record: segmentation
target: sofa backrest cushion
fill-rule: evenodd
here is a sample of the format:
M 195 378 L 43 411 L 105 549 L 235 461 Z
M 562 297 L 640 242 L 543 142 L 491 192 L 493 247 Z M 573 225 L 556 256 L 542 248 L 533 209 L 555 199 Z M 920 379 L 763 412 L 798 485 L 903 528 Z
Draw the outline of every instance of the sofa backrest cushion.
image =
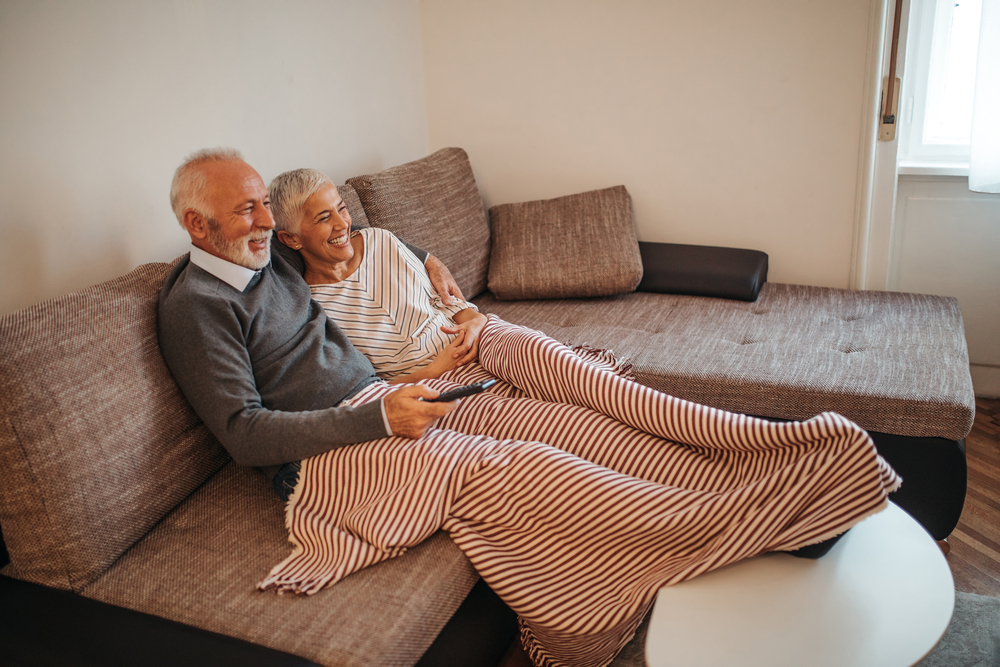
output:
M 633 218 L 631 197 L 623 185 L 552 199 L 493 206 L 489 212 L 492 234 L 492 250 L 489 272 L 489 289 L 498 298 L 504 300 L 548 299 L 606 296 L 634 291 L 644 274 Z
M 444 148 L 422 159 L 387 169 L 379 173 L 347 179 L 357 192 L 371 226 L 386 229 L 412 244 L 436 256 L 449 268 L 466 298 L 471 298 L 486 289 L 490 249 L 490 234 L 485 211 L 467 154 L 461 148 Z
M 368 220 L 363 207 L 356 191 L 350 184 L 337 185 L 338 192 L 347 206 L 352 219 L 352 229 L 356 229 L 371 226 Z
M 158 348 L 155 326 L 157 294 L 171 265 L 146 264 L 119 278 L 0 318 L 0 468 L 5 472 L 0 488 L 0 525 L 12 560 L 3 573 L 49 586 L 78 591 L 100 576 L 115 560 L 229 459 L 222 448 L 195 416 L 170 375 Z

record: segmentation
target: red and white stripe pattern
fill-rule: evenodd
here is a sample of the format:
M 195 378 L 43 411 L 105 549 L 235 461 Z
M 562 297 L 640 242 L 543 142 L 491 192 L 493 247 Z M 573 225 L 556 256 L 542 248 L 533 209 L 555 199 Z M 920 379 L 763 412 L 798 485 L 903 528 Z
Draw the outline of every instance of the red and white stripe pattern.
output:
M 491 318 L 482 334 L 479 364 L 457 370 L 451 377 L 463 381 L 486 372 L 503 379 L 499 391 L 472 396 L 421 439 L 389 438 L 344 448 L 305 461 L 285 516 L 295 550 L 259 587 L 311 594 L 366 566 L 399 555 L 440 528 L 447 529 L 487 582 L 520 617 L 523 642 L 535 665 L 607 665 L 631 637 L 659 589 L 760 552 L 795 549 L 834 536 L 883 507 L 900 480 L 876 452 L 865 432 L 841 416 L 826 412 L 806 422 L 775 424 L 712 409 L 667 396 L 584 362 L 570 350 L 540 334 Z M 377 383 L 351 400 L 354 405 L 379 399 L 392 388 Z M 427 384 L 442 391 L 455 383 L 437 379 Z M 521 388 L 515 397 L 503 396 L 507 385 Z

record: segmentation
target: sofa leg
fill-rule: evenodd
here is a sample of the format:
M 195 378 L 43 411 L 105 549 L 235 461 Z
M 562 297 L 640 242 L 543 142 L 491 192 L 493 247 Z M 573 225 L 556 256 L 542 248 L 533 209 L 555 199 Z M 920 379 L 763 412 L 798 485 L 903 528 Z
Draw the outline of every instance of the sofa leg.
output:
M 950 553 L 951 547 L 949 542 L 947 538 L 936 541 L 943 554 L 946 556 Z

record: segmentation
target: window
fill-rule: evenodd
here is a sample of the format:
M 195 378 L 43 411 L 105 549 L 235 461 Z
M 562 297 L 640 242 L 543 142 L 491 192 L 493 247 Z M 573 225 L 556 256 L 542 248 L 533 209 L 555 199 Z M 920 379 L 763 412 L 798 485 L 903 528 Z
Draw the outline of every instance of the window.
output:
M 912 0 L 907 44 L 906 63 L 903 85 L 899 151 L 900 173 L 940 173 L 967 174 L 968 164 L 982 0 Z

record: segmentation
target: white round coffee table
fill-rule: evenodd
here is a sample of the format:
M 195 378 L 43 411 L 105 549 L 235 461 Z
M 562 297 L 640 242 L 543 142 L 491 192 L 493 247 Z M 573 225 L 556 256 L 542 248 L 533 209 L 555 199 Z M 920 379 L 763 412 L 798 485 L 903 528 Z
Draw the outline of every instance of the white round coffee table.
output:
M 954 584 L 948 563 L 930 535 L 905 512 L 890 502 L 888 508 L 856 525 L 822 559 L 808 560 L 778 553 L 766 554 L 730 565 L 692 580 L 660 590 L 650 620 L 646 644 L 646 657 L 649 667 L 697 666 L 838 667 L 906 667 L 916 664 L 932 650 L 947 629 L 955 605 Z

